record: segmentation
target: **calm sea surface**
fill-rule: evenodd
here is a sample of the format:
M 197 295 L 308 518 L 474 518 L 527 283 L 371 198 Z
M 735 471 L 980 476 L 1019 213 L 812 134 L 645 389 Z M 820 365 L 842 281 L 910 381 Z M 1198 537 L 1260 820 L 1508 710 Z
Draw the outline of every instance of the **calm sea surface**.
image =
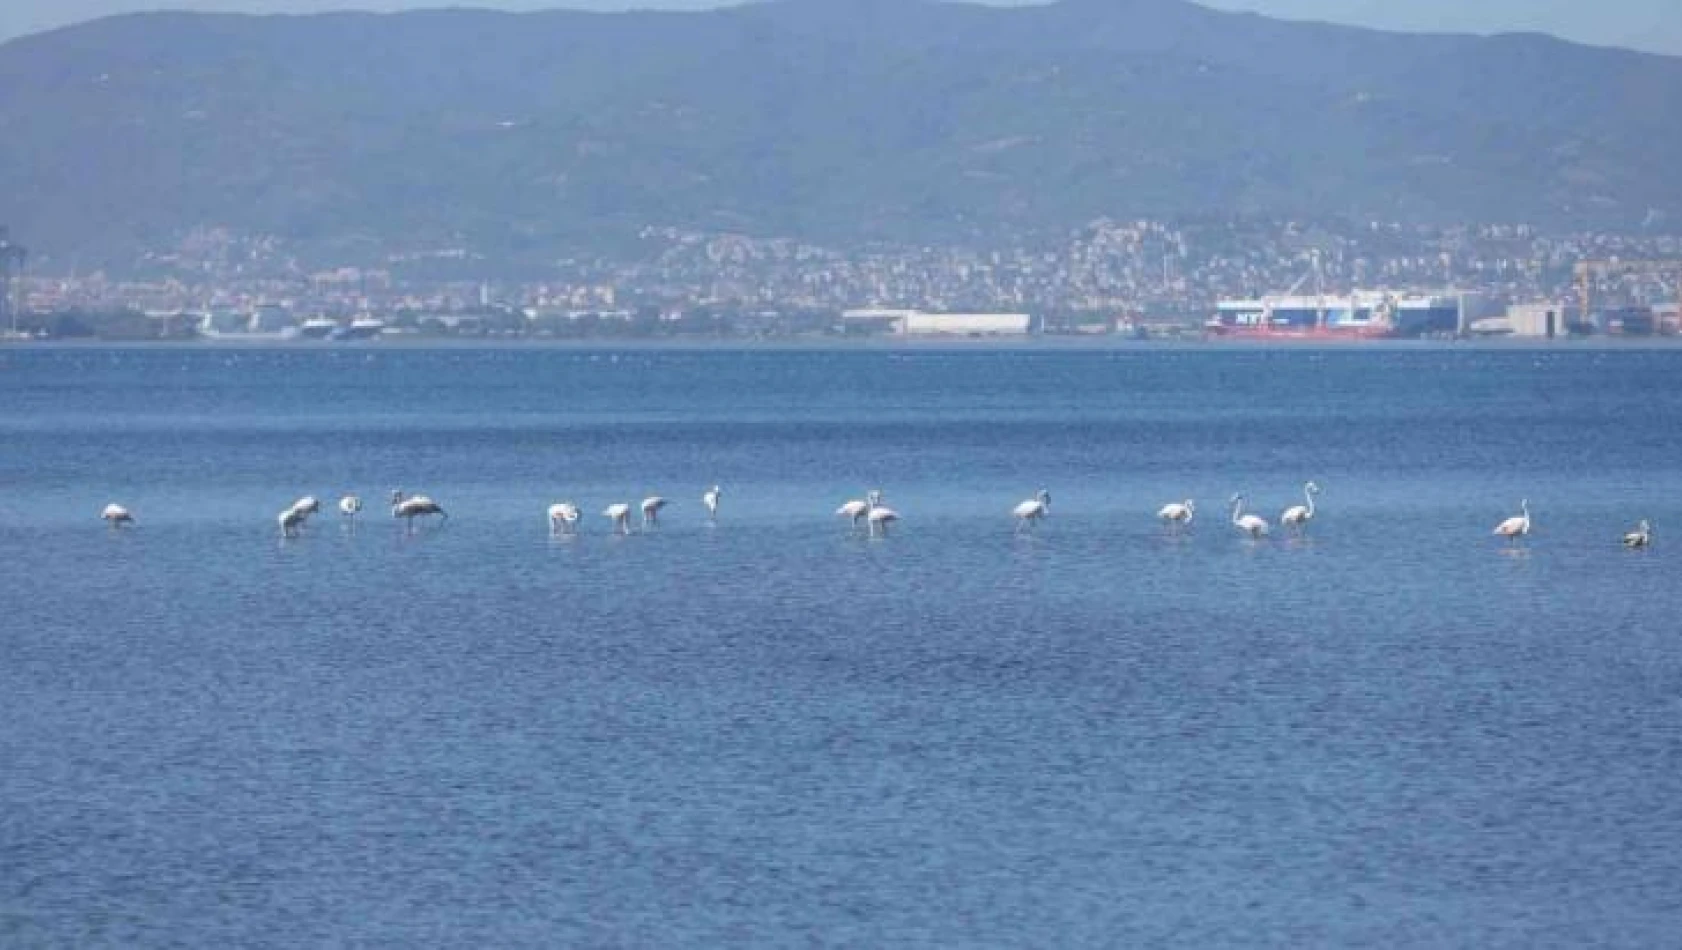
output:
M 1682 913 L 1682 350 L 1463 349 L 787 350 L 3 349 L 0 362 L 0 946 L 312 946 L 1160 945 L 1675 946 Z M 1226 522 L 1225 499 L 1244 490 L 1272 520 L 1312 477 L 1325 488 L 1307 535 L 1246 541 Z M 281 540 L 273 518 L 299 495 L 366 499 L 359 524 L 326 509 L 299 539 Z M 850 534 L 833 509 L 875 487 L 905 519 L 885 540 Z M 672 501 L 659 528 L 615 538 L 600 509 L 659 492 Z M 432 495 L 453 517 L 406 534 L 383 505 L 392 487 Z M 1044 486 L 1053 514 L 1037 531 L 1015 535 L 1009 509 Z M 1193 530 L 1176 537 L 1154 523 L 1157 507 L 1189 496 L 1201 503 Z M 1515 551 L 1489 534 L 1529 498 L 1536 532 Z M 585 507 L 578 537 L 550 538 L 543 512 L 558 499 Z M 1618 538 L 1643 516 L 1656 525 L 1652 550 L 1624 551 Z M 132 508 L 139 526 L 112 532 L 97 517 L 110 500 Z M 698 497 L 714 481 L 725 490 L 721 518 L 709 525 Z

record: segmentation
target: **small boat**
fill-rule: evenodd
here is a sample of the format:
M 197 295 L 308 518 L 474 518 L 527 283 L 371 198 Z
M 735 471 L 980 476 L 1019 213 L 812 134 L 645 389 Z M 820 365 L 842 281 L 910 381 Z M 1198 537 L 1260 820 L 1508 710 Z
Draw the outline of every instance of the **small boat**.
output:
M 323 317 L 318 317 L 307 320 L 296 328 L 294 338 L 309 340 L 323 340 L 328 338 L 339 329 L 339 325 L 336 321 Z
M 331 334 L 331 339 L 342 341 L 352 341 L 373 339 L 378 337 L 387 329 L 385 324 L 382 320 L 364 315 L 352 321 L 348 326 L 338 328 Z

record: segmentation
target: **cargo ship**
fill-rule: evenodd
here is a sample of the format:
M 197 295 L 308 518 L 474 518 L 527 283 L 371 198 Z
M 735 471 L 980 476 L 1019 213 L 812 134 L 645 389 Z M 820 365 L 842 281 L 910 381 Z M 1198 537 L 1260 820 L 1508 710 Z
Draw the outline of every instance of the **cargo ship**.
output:
M 1465 295 L 1452 291 L 1425 293 L 1402 293 L 1385 290 L 1356 290 L 1346 294 L 1280 295 L 1218 301 L 1215 315 L 1204 325 L 1207 335 L 1220 338 L 1296 340 L 1362 340 L 1419 337 L 1457 333 L 1464 324 Z

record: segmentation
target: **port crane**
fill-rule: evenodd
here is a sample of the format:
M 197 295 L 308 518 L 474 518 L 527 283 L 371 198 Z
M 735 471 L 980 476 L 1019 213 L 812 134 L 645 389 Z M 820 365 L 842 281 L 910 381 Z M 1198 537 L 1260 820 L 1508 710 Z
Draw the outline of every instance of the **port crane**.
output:
M 1585 324 L 1589 322 L 1591 314 L 1592 293 L 1597 283 L 1610 278 L 1632 275 L 1663 277 L 1672 277 L 1671 286 L 1682 302 L 1682 260 L 1622 260 L 1614 258 L 1603 260 L 1582 260 L 1575 265 L 1574 272 L 1577 283 L 1581 322 Z M 1655 326 L 1655 332 L 1662 332 L 1662 327 Z

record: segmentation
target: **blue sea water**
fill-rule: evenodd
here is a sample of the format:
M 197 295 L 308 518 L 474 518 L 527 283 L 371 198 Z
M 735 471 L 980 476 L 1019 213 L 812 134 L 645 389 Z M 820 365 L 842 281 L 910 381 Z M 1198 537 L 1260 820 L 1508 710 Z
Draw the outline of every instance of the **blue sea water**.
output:
M 0 938 L 5 946 L 1565 946 L 1674 946 L 1682 922 L 1682 349 L 406 349 L 334 349 L 14 349 L 0 351 Z M 1240 489 L 1272 520 L 1311 477 L 1326 489 L 1307 534 L 1246 541 L 1226 522 L 1225 499 Z M 274 516 L 300 494 L 368 501 L 354 526 L 327 509 L 297 539 L 282 540 Z M 872 487 L 905 517 L 889 538 L 864 539 L 831 513 Z M 659 492 L 673 502 L 658 528 L 614 537 L 600 509 Z M 392 487 L 431 494 L 452 516 L 407 533 L 382 505 Z M 1035 531 L 1015 533 L 1009 510 L 1044 486 L 1053 512 Z M 1512 549 L 1489 534 L 1528 497 L 1536 532 Z M 550 537 L 543 512 L 558 499 L 586 509 L 577 537 Z M 1164 532 L 1152 513 L 1186 496 L 1201 502 L 1190 532 Z M 1624 551 L 1618 538 L 1642 517 L 1655 523 L 1653 549 Z M 97 514 L 111 500 L 134 510 L 134 530 L 107 530 Z M 716 481 L 726 493 L 717 524 L 707 523 L 698 495 Z

